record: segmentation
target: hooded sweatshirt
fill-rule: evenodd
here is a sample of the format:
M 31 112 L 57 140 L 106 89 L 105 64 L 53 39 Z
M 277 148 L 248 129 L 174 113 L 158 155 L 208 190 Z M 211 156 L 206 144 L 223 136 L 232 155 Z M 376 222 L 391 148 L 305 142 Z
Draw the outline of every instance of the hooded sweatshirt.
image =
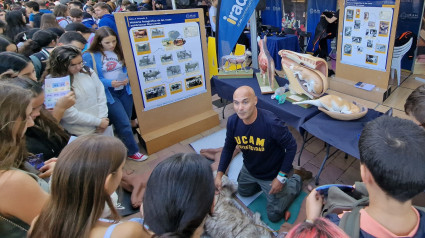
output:
M 98 26 L 100 27 L 107 26 L 109 27 L 118 35 L 117 29 L 114 17 L 112 14 L 106 14 L 104 15 L 103 15 L 99 22 Z

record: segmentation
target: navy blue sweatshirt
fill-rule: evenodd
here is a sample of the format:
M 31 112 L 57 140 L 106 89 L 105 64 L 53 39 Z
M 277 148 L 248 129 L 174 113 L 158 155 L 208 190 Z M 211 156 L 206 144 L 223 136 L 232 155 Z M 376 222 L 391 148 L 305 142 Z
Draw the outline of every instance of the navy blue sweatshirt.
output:
M 221 156 L 218 171 L 225 172 L 231 160 L 234 150 L 237 144 L 243 153 L 244 165 L 254 178 L 265 180 L 273 180 L 277 175 L 279 171 L 287 173 L 292 169 L 292 163 L 296 153 L 297 145 L 295 140 L 292 135 L 284 124 L 276 115 L 269 111 L 258 108 L 257 118 L 251 125 L 245 125 L 241 119 L 235 114 L 228 118 L 225 144 Z

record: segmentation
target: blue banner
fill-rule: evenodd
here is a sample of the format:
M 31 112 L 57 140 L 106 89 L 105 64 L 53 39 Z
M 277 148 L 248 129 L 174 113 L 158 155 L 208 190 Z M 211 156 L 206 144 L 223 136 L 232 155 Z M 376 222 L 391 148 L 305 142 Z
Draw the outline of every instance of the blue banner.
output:
M 282 1 L 280 0 L 267 0 L 266 3 L 266 9 L 262 12 L 261 16 L 262 20 L 262 24 L 266 25 L 270 25 L 276 27 L 281 28 L 282 16 Z
M 219 60 L 222 56 L 229 55 L 236 44 L 238 39 L 246 25 L 249 19 L 253 13 L 259 1 L 260 0 L 224 0 L 219 2 L 218 9 L 218 13 L 217 17 L 218 21 L 217 30 L 218 58 Z
M 307 13 L 307 32 L 311 32 L 312 34 L 310 38 L 310 41 L 307 48 L 307 52 L 312 52 L 313 44 L 313 40 L 315 36 L 315 30 L 318 23 L 319 23 L 322 12 L 327 11 L 336 11 L 337 0 L 309 0 L 308 2 Z M 329 45 L 328 49 L 331 50 L 331 48 Z
M 419 30 L 421 22 L 424 0 L 401 0 L 400 4 L 399 13 L 398 23 L 397 24 L 396 37 L 399 37 L 403 33 L 407 31 L 411 31 L 413 33 L 417 36 L 419 36 Z M 401 64 L 402 69 L 412 70 L 412 65 L 414 60 L 409 60 L 407 54 L 403 58 Z
M 346 0 L 345 5 L 345 7 L 351 6 L 362 7 L 382 7 L 386 5 L 395 5 L 395 0 L 361 0 L 363 1 L 355 0 Z

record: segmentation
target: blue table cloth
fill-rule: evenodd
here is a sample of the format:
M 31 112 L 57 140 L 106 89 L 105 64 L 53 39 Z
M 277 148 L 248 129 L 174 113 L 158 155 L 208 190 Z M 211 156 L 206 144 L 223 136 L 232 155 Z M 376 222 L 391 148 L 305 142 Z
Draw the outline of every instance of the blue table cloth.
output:
M 278 104 L 278 101 L 270 98 L 272 94 L 268 94 L 262 95 L 256 77 L 252 78 L 228 79 L 218 79 L 217 77 L 213 77 L 211 81 L 211 86 L 213 89 L 212 91 L 217 93 L 220 97 L 233 102 L 233 94 L 235 90 L 239 87 L 244 85 L 249 86 L 253 88 L 258 99 L 257 107 L 265 109 L 274 113 L 284 122 L 298 130 L 302 134 L 304 133 L 304 129 L 300 126 L 305 122 L 320 112 L 316 107 L 311 107 L 306 109 L 287 101 L 283 104 Z M 276 77 L 277 81 L 280 86 L 284 86 L 288 81 L 282 78 Z
M 376 111 L 372 109 L 368 109 L 368 113 L 363 117 L 359 119 L 351 121 L 343 121 L 334 119 L 322 112 L 316 115 L 304 123 L 301 127 L 311 134 L 334 147 L 347 153 L 356 158 L 360 158 L 358 146 L 360 135 L 363 129 L 367 122 L 371 121 L 382 115 L 383 113 Z
M 281 58 L 278 54 L 279 51 L 284 49 L 294 51 L 299 53 L 300 49 L 298 39 L 299 38 L 295 35 L 288 34 L 282 37 L 276 36 L 268 36 L 267 39 L 267 46 L 270 53 L 275 63 L 275 68 L 278 70 L 282 70 L 281 62 Z M 249 39 L 250 39 L 250 34 L 246 34 Z

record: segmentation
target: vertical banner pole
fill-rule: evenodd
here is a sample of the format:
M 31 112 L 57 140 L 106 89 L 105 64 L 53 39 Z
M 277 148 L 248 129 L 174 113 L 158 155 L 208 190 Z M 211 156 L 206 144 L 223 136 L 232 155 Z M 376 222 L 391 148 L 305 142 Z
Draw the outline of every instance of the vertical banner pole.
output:
M 258 53 L 257 34 L 257 22 L 256 11 L 254 11 L 250 18 L 250 31 L 251 43 L 252 61 L 251 67 L 257 69 L 258 69 Z

